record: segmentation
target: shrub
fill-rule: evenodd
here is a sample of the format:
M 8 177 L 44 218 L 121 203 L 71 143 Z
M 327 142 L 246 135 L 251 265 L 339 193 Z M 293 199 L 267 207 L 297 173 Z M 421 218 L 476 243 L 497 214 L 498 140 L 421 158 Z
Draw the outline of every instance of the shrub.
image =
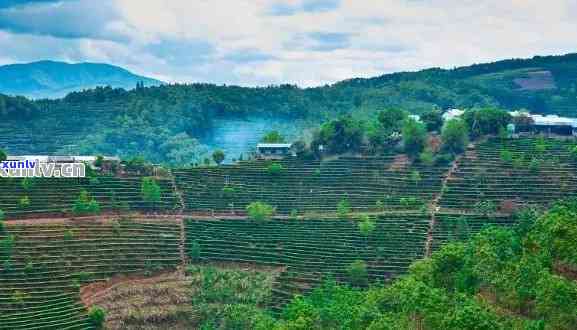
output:
M 233 196 L 235 192 L 235 189 L 232 187 L 227 186 L 222 189 L 223 197 L 228 198 L 234 197 Z
M 284 167 L 281 164 L 277 163 L 273 163 L 268 166 L 267 170 L 269 174 L 274 176 L 279 175 L 284 171 Z
M 65 241 L 69 241 L 73 239 L 74 238 L 74 234 L 72 230 L 68 230 L 63 234 L 63 238 Z
M 14 235 L 10 235 L 1 240 L 0 238 L 0 259 L 4 259 L 7 260 L 11 257 L 15 239 Z
M 476 212 L 486 216 L 496 212 L 497 210 L 497 206 L 494 202 L 490 201 L 481 201 L 477 203 L 476 203 L 474 207 Z
M 349 277 L 350 282 L 354 285 L 363 286 L 368 284 L 368 274 L 367 267 L 365 262 L 361 260 L 356 260 L 349 265 L 347 269 L 347 273 Z
M 258 222 L 263 222 L 269 220 L 275 213 L 276 209 L 272 206 L 262 202 L 251 202 L 246 208 L 248 214 L 250 218 Z
M 22 187 L 25 191 L 29 191 L 32 186 L 33 186 L 33 182 L 31 178 L 27 177 L 25 177 L 21 182 Z
M 154 203 L 161 201 L 161 188 L 152 177 L 143 177 L 141 185 L 141 195 L 144 201 Z
M 422 152 L 419 157 L 420 162 L 427 166 L 432 166 L 434 163 L 434 156 L 432 152 L 427 150 L 423 152 Z
M 340 218 L 344 219 L 348 218 L 349 215 L 351 211 L 351 207 L 350 203 L 347 198 L 344 198 L 338 203 L 337 208 L 337 213 Z
M 212 155 L 212 157 L 214 161 L 217 165 L 219 165 L 224 161 L 225 157 L 225 153 L 221 150 L 215 150 Z
M 191 245 L 190 251 L 189 255 L 192 261 L 197 262 L 200 260 L 201 251 L 201 247 L 199 242 L 197 241 L 199 240 L 194 240 Z
M 365 216 L 362 216 L 361 220 L 358 224 L 359 230 L 361 234 L 362 235 L 366 237 L 367 236 L 371 235 L 374 231 L 376 227 L 376 225 L 374 221 L 370 219 L 367 215 L 363 215 Z
M 97 201 L 90 196 L 86 190 L 81 190 L 80 194 L 73 207 L 72 211 L 74 215 L 81 215 L 100 214 L 100 206 Z
M 502 150 L 500 153 L 500 157 L 503 162 L 507 164 L 513 164 L 513 155 L 510 151 L 506 150 Z
M 29 197 L 27 196 L 23 196 L 19 201 L 18 206 L 22 209 L 29 207 L 31 203 Z
M 98 306 L 95 306 L 91 307 L 88 313 L 88 317 L 93 326 L 97 328 L 98 329 L 102 329 L 106 318 L 106 314 L 105 310 Z
M 73 277 L 81 283 L 84 283 L 89 281 L 91 277 L 90 273 L 86 272 L 78 272 L 74 274 L 73 273 Z
M 2 270 L 4 273 L 8 273 L 12 271 L 13 268 L 12 263 L 10 259 L 8 259 L 4 261 L 2 265 Z
M 27 262 L 25 266 L 24 271 L 27 274 L 31 274 L 34 270 L 34 266 L 32 262 Z

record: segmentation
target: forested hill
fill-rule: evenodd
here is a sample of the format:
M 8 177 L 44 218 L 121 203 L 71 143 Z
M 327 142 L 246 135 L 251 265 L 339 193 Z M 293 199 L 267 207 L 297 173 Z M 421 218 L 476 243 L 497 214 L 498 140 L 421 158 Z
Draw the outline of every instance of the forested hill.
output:
M 303 89 L 289 85 L 254 88 L 205 84 L 172 85 L 138 88 L 129 91 L 103 87 L 68 94 L 64 99 L 29 101 L 22 98 L 0 97 L 0 146 L 12 153 L 92 153 L 114 154 L 124 157 L 140 154 L 152 161 L 179 164 L 188 163 L 203 152 L 196 140 L 220 134 L 214 123 L 241 118 L 273 118 L 287 123 L 294 129 L 316 124 L 324 119 L 351 112 L 361 115 L 369 115 L 383 108 L 400 108 L 419 113 L 435 108 L 445 109 L 451 107 L 463 108 L 493 106 L 509 109 L 527 108 L 533 112 L 577 116 L 577 53 L 563 56 L 536 57 L 523 60 L 509 60 L 448 70 L 430 69 L 417 72 L 394 73 L 368 79 L 351 79 L 328 86 Z M 303 120 L 305 124 L 293 125 L 295 119 Z M 234 137 L 235 142 L 241 143 L 238 137 Z
M 0 93 L 38 98 L 55 98 L 62 97 L 71 92 L 101 86 L 110 86 L 131 89 L 135 87 L 137 83 L 142 83 L 146 86 L 159 85 L 160 81 L 134 74 L 122 68 L 113 65 L 94 63 L 84 63 L 72 64 L 54 61 L 40 61 L 32 63 L 4 65 L 0 67 Z

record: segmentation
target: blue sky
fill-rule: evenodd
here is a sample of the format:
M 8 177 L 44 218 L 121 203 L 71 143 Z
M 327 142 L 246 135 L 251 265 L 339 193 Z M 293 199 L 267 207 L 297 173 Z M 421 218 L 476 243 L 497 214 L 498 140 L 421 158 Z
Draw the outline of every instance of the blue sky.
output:
M 105 62 L 125 67 L 135 72 L 172 82 L 207 82 L 245 85 L 250 86 L 289 83 L 305 86 L 315 86 L 355 77 L 369 77 L 391 72 L 436 67 L 451 67 L 508 58 L 577 52 L 577 0 L 482 0 L 234 0 L 0 0 L 0 64 L 27 62 L 48 59 L 76 62 Z

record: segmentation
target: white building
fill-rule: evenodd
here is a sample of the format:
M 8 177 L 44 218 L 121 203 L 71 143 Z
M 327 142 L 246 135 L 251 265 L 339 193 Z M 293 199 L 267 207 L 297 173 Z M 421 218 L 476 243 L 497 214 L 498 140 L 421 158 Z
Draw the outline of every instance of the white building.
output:
M 447 121 L 453 119 L 458 118 L 463 115 L 465 111 L 463 110 L 458 109 L 454 108 L 455 109 L 450 109 L 443 113 L 442 117 L 444 121 Z
M 256 149 L 257 157 L 262 158 L 272 159 L 279 158 L 277 159 L 283 158 L 290 155 L 293 155 L 292 149 L 292 144 L 288 143 L 258 143 Z

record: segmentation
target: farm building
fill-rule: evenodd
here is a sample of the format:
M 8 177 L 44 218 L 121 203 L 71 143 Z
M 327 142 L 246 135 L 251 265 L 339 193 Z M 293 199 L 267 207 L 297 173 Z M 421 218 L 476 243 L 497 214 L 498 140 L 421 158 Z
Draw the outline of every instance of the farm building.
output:
M 442 116 L 443 120 L 446 121 L 457 118 L 464 114 L 465 111 L 458 109 L 448 109 Z
M 511 116 L 516 119 L 515 131 L 521 133 L 542 133 L 547 134 L 570 135 L 577 136 L 577 118 L 572 118 L 562 117 L 555 115 L 545 115 L 531 114 L 527 112 L 515 111 L 514 112 L 510 112 Z
M 272 159 L 278 159 L 286 157 L 294 154 L 292 151 L 292 144 L 288 143 L 259 143 L 256 148 L 256 152 L 257 158 Z

